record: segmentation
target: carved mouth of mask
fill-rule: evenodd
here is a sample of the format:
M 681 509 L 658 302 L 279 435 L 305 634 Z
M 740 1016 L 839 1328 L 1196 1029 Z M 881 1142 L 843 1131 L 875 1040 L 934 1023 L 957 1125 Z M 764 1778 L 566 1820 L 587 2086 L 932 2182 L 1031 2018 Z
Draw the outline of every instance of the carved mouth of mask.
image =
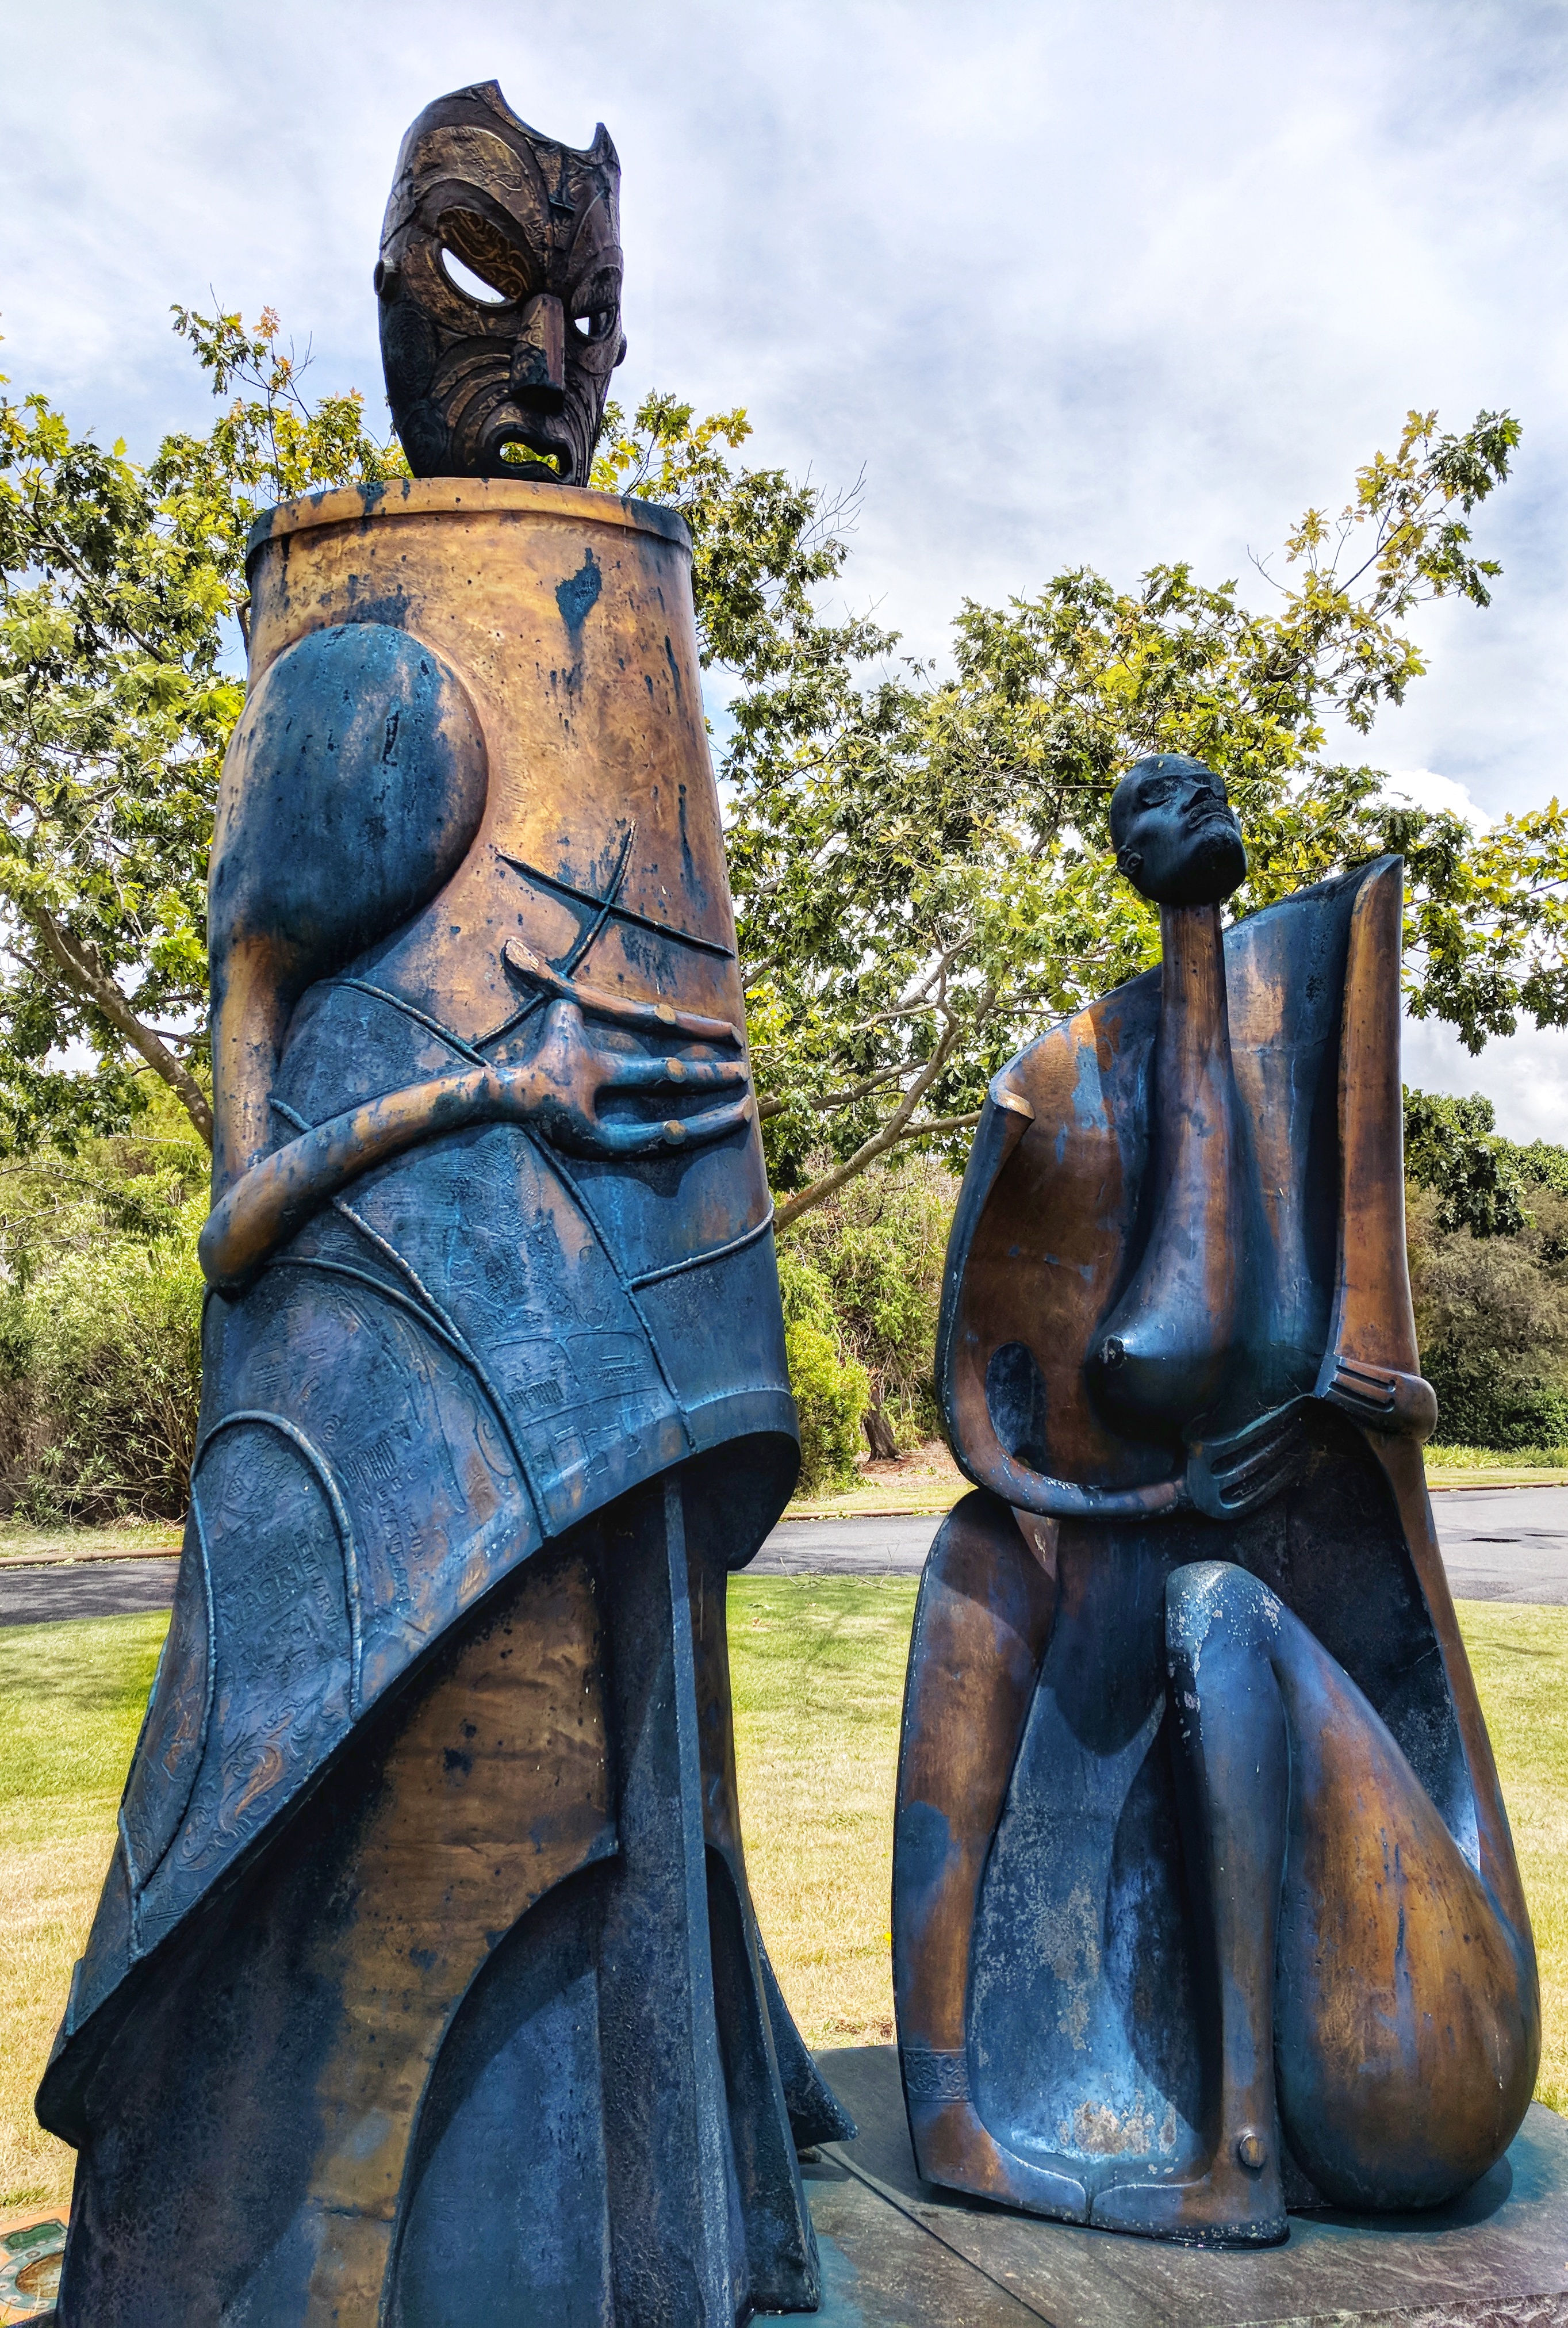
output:
M 540 431 L 503 434 L 495 440 L 498 465 L 488 473 L 502 475 L 513 474 L 529 482 L 574 483 L 571 446 L 547 438 Z
M 596 414 L 563 412 L 559 418 L 525 411 L 513 396 L 511 367 L 504 356 L 475 354 L 470 348 L 460 360 L 437 374 L 437 396 L 445 389 L 453 474 L 519 478 L 532 482 L 582 483 L 591 452 L 590 426 L 596 435 Z

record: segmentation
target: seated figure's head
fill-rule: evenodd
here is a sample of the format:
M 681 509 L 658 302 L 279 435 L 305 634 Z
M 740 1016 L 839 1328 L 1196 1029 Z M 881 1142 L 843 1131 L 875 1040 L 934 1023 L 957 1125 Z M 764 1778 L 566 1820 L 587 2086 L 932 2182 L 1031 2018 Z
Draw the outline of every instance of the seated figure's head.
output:
M 1200 762 L 1177 754 L 1158 754 L 1138 760 L 1117 786 L 1111 802 L 1110 824 L 1119 868 L 1142 894 L 1163 906 L 1186 906 L 1216 903 L 1235 889 L 1246 875 L 1247 860 L 1237 819 L 1228 802 L 1223 781 Z

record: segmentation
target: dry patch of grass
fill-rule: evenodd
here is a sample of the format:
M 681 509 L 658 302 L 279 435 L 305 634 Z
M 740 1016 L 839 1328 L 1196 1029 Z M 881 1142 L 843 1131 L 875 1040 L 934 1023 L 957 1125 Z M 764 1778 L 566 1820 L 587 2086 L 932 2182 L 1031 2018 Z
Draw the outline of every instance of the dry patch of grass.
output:
M 75 2154 L 36 2126 L 32 2101 L 64 2006 L 72 1963 L 82 1948 L 113 1844 L 118 1797 L 168 1619 L 157 1614 L 0 1629 L 0 2207 L 60 2203 L 68 2199 Z
M 0 1567 L 60 1562 L 153 1556 L 178 1556 L 183 1532 L 177 1523 L 122 1523 L 111 1527 L 90 1528 L 66 1525 L 44 1527 L 14 1518 L 0 1522 Z
M 1534 1926 L 1541 1976 L 1544 2040 L 1537 2098 L 1559 2112 L 1568 2113 L 1568 1609 L 1468 1601 L 1459 1605 L 1460 1619 L 1495 1751 Z
M 893 2035 L 889 1928 L 892 1825 L 899 1721 L 916 1579 L 811 1576 L 731 1580 L 729 1624 L 738 1767 L 748 1872 L 769 1953 L 802 2032 L 812 2046 L 885 2041 Z
M 776 1971 L 807 2041 L 817 2045 L 884 2040 L 893 2033 L 888 1931 L 892 1816 L 899 1714 L 915 1586 L 914 1578 L 737 1578 L 729 1588 L 738 1764 L 751 1882 Z M 0 2207 L 60 2204 L 69 2194 L 72 2154 L 36 2127 L 31 2107 L 112 1845 L 118 1795 L 166 1620 L 149 1615 L 0 1629 Z M 1468 1602 L 1460 1610 L 1507 1797 L 1540 1951 L 1545 2032 L 1539 2098 L 1568 2111 L 1568 1610 Z
M 804 1496 L 792 1502 L 785 1515 L 787 1518 L 839 1517 L 853 1515 L 945 1513 L 970 1487 L 943 1441 L 934 1440 L 895 1460 L 860 1462 L 853 1486 Z
M 1426 1471 L 1495 1472 L 1499 1470 L 1518 1471 L 1535 1477 L 1545 1471 L 1568 1475 L 1568 1445 L 1538 1446 L 1503 1450 L 1457 1444 L 1445 1446 L 1431 1441 L 1423 1450 Z

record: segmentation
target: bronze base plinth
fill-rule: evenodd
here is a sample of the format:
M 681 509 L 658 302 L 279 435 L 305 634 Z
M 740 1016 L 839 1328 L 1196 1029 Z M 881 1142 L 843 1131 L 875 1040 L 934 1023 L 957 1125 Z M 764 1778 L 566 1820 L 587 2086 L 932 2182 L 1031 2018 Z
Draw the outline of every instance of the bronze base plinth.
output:
M 1505 2158 L 1462 2199 L 1430 2215 L 1358 2217 L 1331 2211 L 1293 2216 L 1285 2245 L 1250 2253 L 1179 2249 L 1004 2211 L 922 2182 L 913 2164 L 893 2047 L 826 2052 L 819 2059 L 828 2081 L 855 2113 L 860 2131 L 855 2141 L 824 2145 L 804 2171 L 822 2266 L 823 2295 L 812 2328 L 1023 2328 L 1043 2319 L 1064 2328 L 1553 2328 L 1568 2320 L 1568 2124 L 1535 2104 Z M 36 2328 L 51 2328 L 52 2314 L 34 2316 Z
M 1568 2317 L 1568 2122 L 1535 2103 L 1504 2158 L 1459 2201 L 1422 2215 L 1291 2214 L 1285 2244 L 1250 2251 L 1200 2249 L 1048 2221 L 942 2190 L 919 2179 L 910 2146 L 895 2048 L 881 2046 L 823 2052 L 818 2063 L 859 2126 L 858 2139 L 825 2145 L 806 2170 L 824 2287 L 813 2328 L 1024 2328 L 1044 2320 L 1056 2328 L 1558 2328 Z

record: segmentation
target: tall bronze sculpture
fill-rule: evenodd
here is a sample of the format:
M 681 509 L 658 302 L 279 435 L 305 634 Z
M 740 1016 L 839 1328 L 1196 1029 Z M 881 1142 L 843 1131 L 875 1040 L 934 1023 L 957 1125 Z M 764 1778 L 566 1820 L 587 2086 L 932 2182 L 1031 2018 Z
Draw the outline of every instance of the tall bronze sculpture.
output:
M 1404 1252 L 1398 1039 L 1402 867 L 1385 859 L 1221 930 L 1217 906 L 1245 873 L 1242 838 L 1220 783 L 1198 764 L 1167 754 L 1138 764 L 1115 793 L 1112 827 L 1122 871 L 1161 907 L 1163 964 L 1034 1041 L 991 1084 L 950 1245 L 937 1371 L 955 1452 L 977 1488 L 944 1525 L 923 1579 L 906 1691 L 895 1851 L 895 1979 L 904 2088 L 917 2162 L 926 2178 L 1050 2217 L 1190 2243 L 1244 2245 L 1283 2239 L 1290 2208 L 1425 2209 L 1460 2192 L 1501 2156 L 1528 2107 L 1539 2053 L 1539 2002 L 1530 1926 L 1490 1749 L 1433 1536 L 1421 1455 L 1436 1408 L 1419 1371 Z
M 172 1627 L 123 1803 L 119 1844 L 40 2099 L 41 2116 L 81 2154 L 59 2314 L 67 2328 L 173 2328 L 709 2323 L 815 2306 L 818 2268 L 795 2146 L 848 2128 L 787 2015 L 758 1939 L 741 1854 L 725 1639 L 725 1577 L 754 1554 L 793 1485 L 797 1449 L 714 782 L 705 737 L 685 528 L 670 512 L 583 490 L 620 333 L 615 160 L 603 129 L 586 155 L 540 139 L 489 84 L 432 105 L 404 142 L 378 271 L 390 394 L 417 479 L 316 495 L 264 516 L 251 541 L 250 695 L 225 768 L 211 883 L 216 1139 L 201 1435 Z

